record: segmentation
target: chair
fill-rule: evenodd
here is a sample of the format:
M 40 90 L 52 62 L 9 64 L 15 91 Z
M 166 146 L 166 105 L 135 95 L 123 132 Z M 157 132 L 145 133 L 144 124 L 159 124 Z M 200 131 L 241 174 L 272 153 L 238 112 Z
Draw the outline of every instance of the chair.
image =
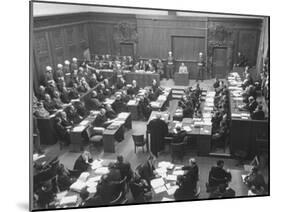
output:
M 171 151 L 172 161 L 173 163 L 176 158 L 177 158 L 181 160 L 182 162 L 183 160 L 184 155 L 184 151 L 185 143 L 183 142 L 179 143 L 171 143 Z
M 102 145 L 103 138 L 102 134 L 103 133 L 95 130 L 94 129 L 94 128 L 90 126 L 86 129 L 86 131 L 88 138 L 89 142 L 94 145 Z
M 121 204 L 121 203 L 124 199 L 123 198 L 123 194 L 124 196 L 123 192 L 120 192 L 118 196 L 113 200 L 110 202 L 108 203 L 111 205 Z
M 137 147 L 142 147 L 143 153 L 144 151 L 144 147 L 146 144 L 144 137 L 144 135 L 132 135 L 135 147 L 135 154 L 136 152 Z

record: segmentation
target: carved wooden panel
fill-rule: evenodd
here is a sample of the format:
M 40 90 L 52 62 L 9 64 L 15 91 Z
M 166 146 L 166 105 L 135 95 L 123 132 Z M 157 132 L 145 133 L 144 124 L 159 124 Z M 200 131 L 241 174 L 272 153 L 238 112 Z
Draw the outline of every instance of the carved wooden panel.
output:
M 77 29 L 78 40 L 80 41 L 84 41 L 87 40 L 86 29 L 85 24 L 80 24 L 82 25 L 78 25 L 76 29 Z
M 57 29 L 53 30 L 51 34 L 52 34 L 52 36 L 53 44 L 55 48 L 59 47 L 63 47 L 64 43 L 62 30 L 60 29 Z
M 74 40 L 76 40 L 75 31 L 73 27 L 66 27 L 65 29 L 65 33 L 66 43 L 67 45 L 72 44 L 73 44 L 77 41 Z
M 54 64 L 55 66 L 60 63 L 63 64 L 64 60 L 66 59 L 65 56 L 64 50 L 63 48 L 59 48 L 55 50 L 54 55 Z
M 35 44 L 34 42 L 35 51 L 39 54 L 43 53 L 47 53 L 48 51 L 48 45 L 47 41 L 46 34 L 45 32 L 39 32 L 34 34 L 34 38 Z
M 256 61 L 257 51 L 256 53 L 257 39 L 257 31 L 248 31 L 244 30 L 239 32 L 239 42 L 238 51 L 239 51 L 244 55 L 245 55 L 248 60 L 248 61 L 250 64 L 251 65 L 255 65 Z

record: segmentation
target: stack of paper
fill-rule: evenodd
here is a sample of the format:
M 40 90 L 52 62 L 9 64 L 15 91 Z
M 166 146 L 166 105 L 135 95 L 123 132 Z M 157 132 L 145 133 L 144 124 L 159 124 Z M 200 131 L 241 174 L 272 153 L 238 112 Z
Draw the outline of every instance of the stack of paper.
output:
M 94 170 L 98 168 L 102 167 L 102 161 L 100 160 L 94 160 L 91 164 L 91 168 Z
M 109 171 L 107 167 L 99 167 L 101 168 L 97 168 L 95 171 L 96 175 L 97 174 L 103 175 L 109 173 Z
M 162 95 L 161 94 L 158 98 L 159 101 L 166 101 L 166 96 Z
M 151 106 L 154 107 L 159 107 L 160 105 L 160 103 L 158 102 L 152 101 L 154 102 L 150 102 Z
M 161 201 L 165 202 L 168 201 L 174 201 L 174 199 L 163 197 Z
M 184 170 L 175 170 L 174 172 L 173 170 L 173 175 L 179 176 L 177 175 L 183 175 L 184 174 Z
M 167 175 L 166 178 L 166 180 L 175 181 L 177 180 L 177 176 L 175 175 Z
M 90 194 L 95 194 L 97 189 L 95 188 L 97 187 L 88 187 L 87 190 Z
M 175 191 L 180 187 L 176 185 L 171 187 L 167 190 L 168 195 L 172 195 L 176 192 Z
M 170 162 L 162 161 L 158 163 L 158 167 L 160 167 L 168 169 L 173 169 L 174 166 L 175 165 Z
M 37 154 L 33 154 L 33 161 L 36 161 L 40 159 L 40 158 L 44 158 L 45 157 L 44 153 L 43 155 L 40 155 L 36 153 Z
M 157 168 L 155 171 L 158 173 L 156 174 L 166 173 L 167 171 L 167 169 L 162 167 L 159 167 L 161 168 Z
M 86 182 L 90 174 L 88 172 L 84 172 L 82 173 L 81 173 L 80 177 L 77 179 L 83 182 Z
M 75 132 L 82 132 L 85 128 L 85 126 L 81 125 L 83 126 L 77 125 L 79 126 L 74 127 L 72 131 Z
M 84 121 L 80 122 L 80 125 L 84 125 L 83 126 L 88 124 L 88 120 L 82 120 Z
M 136 100 L 129 100 L 127 104 L 128 106 L 135 105 L 136 105 Z
M 161 193 L 166 191 L 166 187 L 164 185 L 157 188 L 154 188 L 154 191 L 156 194 Z
M 152 188 L 156 189 L 157 188 L 163 186 L 165 183 L 163 179 L 164 178 L 158 178 L 151 180 L 151 184 Z
M 56 199 L 60 201 L 63 197 L 65 197 L 68 191 L 64 191 L 56 194 Z
M 96 182 L 95 179 L 92 178 L 90 179 L 86 182 L 86 186 L 89 187 L 96 187 L 98 184 L 97 180 Z
M 78 180 L 70 186 L 70 188 L 71 190 L 79 192 L 86 187 L 86 183 L 82 181 Z
M 183 129 L 184 130 L 187 132 L 191 132 L 193 130 L 188 126 L 184 126 Z
M 63 197 L 60 202 L 60 205 L 73 204 L 75 204 L 77 202 L 78 198 L 76 195 L 71 196 Z
M 88 181 L 95 182 L 97 182 L 101 179 L 102 175 L 99 175 L 88 179 Z

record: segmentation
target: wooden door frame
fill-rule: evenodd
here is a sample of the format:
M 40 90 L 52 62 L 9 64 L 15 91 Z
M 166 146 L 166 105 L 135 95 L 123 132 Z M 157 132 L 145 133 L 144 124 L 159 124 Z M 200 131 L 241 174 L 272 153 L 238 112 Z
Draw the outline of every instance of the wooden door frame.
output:
M 136 43 L 132 41 L 121 41 L 119 44 L 119 51 L 121 56 L 121 45 L 124 44 L 128 44 L 133 46 L 133 53 L 132 57 L 134 58 L 136 55 Z M 126 56 L 128 56 L 127 54 Z

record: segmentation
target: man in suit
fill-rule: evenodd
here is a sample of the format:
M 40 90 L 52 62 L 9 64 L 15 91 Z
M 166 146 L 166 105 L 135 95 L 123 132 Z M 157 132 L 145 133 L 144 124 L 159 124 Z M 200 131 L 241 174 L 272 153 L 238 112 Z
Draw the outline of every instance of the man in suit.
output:
M 138 169 L 138 173 L 140 177 L 146 181 L 150 188 L 151 188 L 151 186 L 150 181 L 155 178 L 156 174 L 155 169 L 155 162 L 156 162 L 155 158 L 151 155 L 150 155 L 145 163 L 141 164 L 139 168 Z
M 121 173 L 119 169 L 117 168 L 113 162 L 112 162 L 108 164 L 109 173 L 107 174 L 108 176 L 108 181 L 115 182 L 115 183 L 121 181 L 122 179 Z
M 109 119 L 115 119 L 117 116 L 116 112 L 113 110 L 110 104 L 106 104 L 108 105 L 105 105 L 106 113 L 106 117 Z
M 60 117 L 56 117 L 55 120 L 55 130 L 57 138 L 65 144 L 68 145 L 70 144 L 70 138 L 69 129 L 62 125 L 62 121 Z
M 44 74 L 44 81 L 45 85 L 47 85 L 49 81 L 53 80 L 53 75 L 51 66 L 47 66 L 46 69 L 45 73 Z
M 128 88 L 127 93 L 128 95 L 135 96 L 138 94 L 139 90 L 139 86 L 138 86 L 136 81 L 134 79 L 132 82 L 132 86 Z
M 262 105 L 258 105 L 254 111 L 251 115 L 251 118 L 254 120 L 264 120 L 265 118 L 265 113 L 264 113 Z
M 166 69 L 166 75 L 167 79 L 173 78 L 174 74 L 174 58 L 171 51 L 169 51 L 168 54 Z
M 149 102 L 150 102 L 148 98 L 146 97 L 141 96 L 139 102 L 138 107 L 137 105 L 138 115 L 147 120 L 148 119 L 150 115 L 152 110 L 149 104 Z
M 163 150 L 164 146 L 163 142 L 164 138 L 168 133 L 168 128 L 167 123 L 164 122 L 166 121 L 161 120 L 161 115 L 162 114 L 158 113 L 156 114 L 156 118 L 150 121 L 148 125 L 148 129 L 147 129 L 150 133 L 151 142 L 150 143 L 150 148 L 152 153 L 157 157 L 159 152 L 162 150 Z
M 78 89 L 78 85 L 75 83 L 74 83 L 72 88 L 70 89 L 69 94 L 69 98 L 72 99 L 78 99 L 79 97 Z
M 99 114 L 98 114 L 93 122 L 93 126 L 96 127 L 107 127 L 110 123 L 106 121 L 108 120 L 106 116 L 106 110 L 103 108 L 101 109 L 100 110 Z
M 125 112 L 126 110 L 126 105 L 124 101 L 122 99 L 121 95 L 117 95 L 116 98 L 116 99 L 112 105 L 113 110 L 118 114 L 122 112 Z
M 227 183 L 222 183 L 224 184 L 220 184 L 217 189 L 213 192 L 212 191 L 209 198 L 226 198 L 235 197 L 235 191 L 231 188 L 229 187 Z
M 105 175 L 103 175 L 100 181 L 97 186 L 97 190 L 94 196 L 96 197 L 100 197 L 100 204 L 104 204 L 107 205 L 117 197 L 119 193 L 118 185 L 115 183 L 111 182 L 107 174 Z
M 124 160 L 123 156 L 119 155 L 117 157 L 117 162 L 115 163 L 115 167 L 120 170 L 121 177 L 123 180 L 126 176 L 127 177 L 127 181 L 129 181 L 131 179 L 133 171 L 132 173 L 132 171 L 130 163 L 124 162 Z
M 78 70 L 77 58 L 73 57 L 75 58 L 72 58 L 71 69 L 71 73 L 75 72 L 74 71 L 74 70 Z
M 52 100 L 49 94 L 45 94 L 44 106 L 46 110 L 50 113 L 55 113 L 53 112 L 57 111 L 58 108 L 56 108 L 55 102 Z
M 204 65 L 205 67 L 204 61 L 204 57 L 202 52 L 199 52 L 199 56 L 197 65 L 198 69 L 198 76 L 196 80 L 197 82 L 200 78 L 201 80 L 202 81 L 203 81 L 204 73 L 203 74 L 204 70 Z
M 195 184 L 194 190 L 196 187 L 197 182 L 199 179 L 199 169 L 197 164 L 195 158 L 190 158 L 189 161 L 189 165 L 183 167 L 182 170 L 187 170 L 189 175 L 191 175 L 192 180 L 193 184 L 194 186 Z
M 249 102 L 246 106 L 245 105 L 246 109 L 248 109 L 251 114 L 255 111 L 258 105 L 258 104 L 253 96 L 250 96 L 248 100 L 249 100 Z
M 96 91 L 92 91 L 91 97 L 90 98 L 87 102 L 87 108 L 90 110 L 99 110 L 102 105 L 102 103 L 98 100 L 98 96 Z
M 188 71 L 187 66 L 183 63 L 182 62 L 179 68 L 179 73 L 188 73 Z
M 85 150 L 76 160 L 74 166 L 74 168 L 73 169 L 81 172 L 81 173 L 86 171 L 91 167 L 90 163 L 93 161 L 92 156 L 89 152 Z
M 62 64 L 58 64 L 57 67 L 57 69 L 54 73 L 54 78 L 57 83 L 59 79 L 64 77 L 63 69 L 63 65 Z
M 175 200 L 186 200 L 193 199 L 194 197 L 195 192 L 194 187 L 192 181 L 191 175 L 186 175 L 182 176 L 180 174 L 177 178 L 177 182 L 176 184 L 180 187 L 175 191 L 174 196 Z
M 69 93 L 66 87 L 64 87 L 66 86 L 62 87 L 62 91 L 60 95 L 60 98 L 63 103 L 68 104 L 70 101 L 69 97 Z
M 176 133 L 173 137 L 173 141 L 171 142 L 176 143 L 181 143 L 185 141 L 187 137 L 187 132 L 184 130 L 179 126 L 177 126 L 176 129 Z
M 217 162 L 217 166 L 212 167 L 209 173 L 209 178 L 208 182 L 210 187 L 216 187 L 220 185 L 220 184 L 227 183 L 231 181 L 231 173 L 223 168 L 224 166 L 224 161 L 222 160 L 218 160 Z

